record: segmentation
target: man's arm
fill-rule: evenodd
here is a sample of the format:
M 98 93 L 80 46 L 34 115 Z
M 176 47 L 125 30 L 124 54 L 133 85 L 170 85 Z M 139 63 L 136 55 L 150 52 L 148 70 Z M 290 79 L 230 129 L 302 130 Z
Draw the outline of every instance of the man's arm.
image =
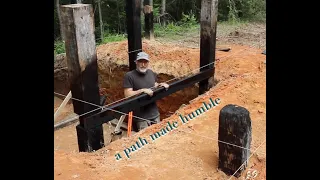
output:
M 166 91 L 169 87 L 170 86 L 166 83 L 158 83 L 156 82 L 157 80 L 157 73 L 153 72 L 154 73 L 155 81 L 154 89 L 155 88 L 156 88 L 160 86 L 161 86 L 165 87 Z
M 145 93 L 149 95 L 150 96 L 154 95 L 153 94 L 153 91 L 150 89 L 141 89 L 134 91 L 133 92 L 133 88 L 126 88 L 125 87 L 124 92 L 125 97 L 128 97 L 143 93 Z
M 134 95 L 142 93 L 142 89 L 136 90 L 138 91 L 133 91 L 133 88 L 126 88 L 125 87 L 124 92 L 125 97 L 135 96 Z
M 166 83 L 157 83 L 156 81 L 155 86 L 156 87 L 161 86 L 165 87 L 166 91 L 169 87 L 170 86 Z

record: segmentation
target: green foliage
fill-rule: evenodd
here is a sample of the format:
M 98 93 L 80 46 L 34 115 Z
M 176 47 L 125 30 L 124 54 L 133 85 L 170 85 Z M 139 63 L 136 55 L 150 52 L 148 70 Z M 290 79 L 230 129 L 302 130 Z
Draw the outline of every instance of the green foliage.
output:
M 249 21 L 265 20 L 266 16 L 265 17 L 266 11 L 265 0 L 219 0 L 218 9 L 218 20 L 223 21 L 234 21 L 251 20 Z
M 110 34 L 105 37 L 104 38 L 102 42 L 102 44 L 111 42 L 122 41 L 127 39 L 127 37 L 123 34 L 114 34 L 112 35 Z
M 54 47 L 54 53 L 57 54 L 65 53 L 65 45 L 63 41 L 59 40 L 57 40 L 56 42 L 55 40 Z
M 197 24 L 197 20 L 194 13 L 191 10 L 189 14 L 182 13 L 182 18 L 179 24 L 180 24 L 185 27 L 189 27 L 193 26 Z
M 239 0 L 239 13 L 241 13 L 241 15 L 239 18 L 243 19 L 254 20 L 265 20 L 266 16 L 265 17 L 266 11 L 265 0 Z
M 122 41 L 127 39 L 127 37 L 123 34 L 105 34 L 105 36 L 103 40 L 104 41 L 97 41 L 97 45 L 103 44 L 111 42 Z M 60 40 L 56 40 L 54 44 L 54 52 L 55 56 L 57 54 L 65 53 L 65 46 L 64 42 Z
M 161 0 L 153 0 L 154 31 L 155 37 L 172 36 L 176 34 L 181 34 L 186 32 L 193 27 L 199 26 L 200 13 L 201 9 L 201 0 L 166 0 L 166 13 L 167 25 L 163 27 L 158 24 L 161 11 Z M 103 28 L 105 36 L 103 40 L 99 39 L 101 37 L 100 32 L 100 25 L 98 4 L 98 0 L 83 0 L 83 4 L 91 4 L 94 12 L 95 35 L 97 40 L 97 44 L 117 41 L 125 39 L 125 35 L 120 34 L 126 34 L 126 0 L 101 0 L 101 5 Z M 264 21 L 266 17 L 265 15 L 266 11 L 265 0 L 218 0 L 218 21 L 228 21 L 234 23 L 246 21 Z M 54 9 L 54 39 L 56 40 L 54 49 L 56 53 L 64 52 L 64 45 L 59 39 L 61 40 L 59 20 L 56 7 Z M 141 29 L 143 35 L 144 19 L 143 12 L 141 15 Z M 69 4 L 71 1 L 64 0 L 60 0 L 60 4 Z
M 158 4 L 154 4 L 153 11 L 153 15 L 154 17 L 156 23 L 158 18 L 159 18 L 160 14 L 160 5 Z
M 161 26 L 161 25 L 157 23 L 156 25 L 155 23 L 154 30 L 154 36 L 156 37 L 160 37 L 171 36 L 181 33 L 183 31 L 183 27 L 181 26 L 176 25 L 172 22 L 171 22 L 165 26 Z
M 177 23 L 171 22 L 165 26 L 161 26 L 159 23 L 155 24 L 154 29 L 154 35 L 157 39 L 157 37 L 173 38 L 180 38 L 186 34 L 190 33 L 191 32 L 198 32 L 200 27 L 200 25 L 198 24 L 186 23 L 184 24 L 180 22 L 181 23 Z

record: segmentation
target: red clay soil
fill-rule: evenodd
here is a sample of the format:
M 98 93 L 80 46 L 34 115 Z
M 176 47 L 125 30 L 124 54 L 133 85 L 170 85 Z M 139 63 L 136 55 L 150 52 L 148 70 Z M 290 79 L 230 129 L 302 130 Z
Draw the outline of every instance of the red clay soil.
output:
M 251 147 L 253 151 L 259 147 L 251 156 L 246 172 L 251 169 L 256 170 L 257 176 L 253 179 L 266 180 L 266 67 L 264 63 L 266 56 L 261 53 L 263 49 L 257 49 L 246 46 L 230 45 L 232 50 L 228 52 L 216 51 L 216 65 L 215 78 L 219 80 L 218 84 L 206 93 L 197 97 L 188 104 L 178 110 L 171 116 L 165 119 L 160 123 L 147 128 L 131 136 L 120 139 L 93 153 L 78 153 L 75 130 L 75 124 L 55 132 L 54 169 L 54 178 L 58 180 L 78 179 L 89 180 L 107 179 L 112 180 L 145 180 L 170 179 L 174 180 L 183 179 L 219 180 L 232 178 L 218 170 L 218 130 L 219 110 L 229 103 L 244 107 L 249 110 L 252 123 L 252 140 Z M 159 72 L 175 76 L 180 76 L 188 71 L 199 67 L 199 49 L 192 49 L 162 45 L 149 46 L 148 42 L 143 42 L 143 50 L 150 54 L 152 61 L 152 68 Z M 97 50 L 99 59 L 105 60 L 109 58 L 120 65 L 127 64 L 126 42 L 102 45 Z M 197 117 L 186 124 L 182 124 L 178 117 L 179 112 L 183 115 L 193 112 L 201 106 L 203 102 L 209 103 L 209 98 L 220 98 L 221 102 L 218 106 Z M 166 126 L 167 121 L 178 121 L 178 128 L 152 142 L 149 135 L 153 134 Z M 130 159 L 126 158 L 123 151 L 133 145 L 140 138 L 146 138 L 149 144 L 145 145 L 139 150 L 132 153 Z M 122 159 L 117 161 L 115 157 L 115 153 L 120 153 Z M 246 179 L 246 173 L 244 172 L 239 179 Z M 67 138 L 72 136 L 72 140 Z

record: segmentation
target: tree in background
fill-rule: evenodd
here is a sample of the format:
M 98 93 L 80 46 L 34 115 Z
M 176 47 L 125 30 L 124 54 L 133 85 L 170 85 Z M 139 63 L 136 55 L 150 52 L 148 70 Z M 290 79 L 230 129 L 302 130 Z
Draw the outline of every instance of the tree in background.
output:
M 116 34 L 126 34 L 126 14 L 125 10 L 126 0 L 100 0 L 101 4 L 101 19 L 99 16 L 98 0 L 82 0 L 82 3 L 87 4 L 92 4 L 94 12 L 96 31 L 95 33 L 97 40 L 101 37 L 101 32 L 105 36 Z M 168 23 L 183 24 L 186 17 L 195 19 L 199 23 L 201 4 L 201 0 L 153 0 L 153 8 L 154 24 L 158 23 L 162 25 L 168 25 Z M 219 0 L 218 15 L 218 21 L 254 20 L 265 19 L 265 0 Z M 55 40 L 61 40 L 59 16 L 57 5 L 58 3 L 62 4 L 70 4 L 70 0 L 55 0 L 54 17 L 54 36 Z M 142 13 L 140 18 L 144 18 Z M 165 20 L 165 24 L 162 21 Z

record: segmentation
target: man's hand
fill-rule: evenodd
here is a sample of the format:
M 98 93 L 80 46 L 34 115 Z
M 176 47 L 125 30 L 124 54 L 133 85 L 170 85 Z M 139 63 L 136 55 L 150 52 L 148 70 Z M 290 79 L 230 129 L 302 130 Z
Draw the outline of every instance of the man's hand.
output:
M 153 91 L 151 89 L 147 89 L 145 88 L 140 90 L 143 91 L 141 92 L 148 94 L 149 96 L 153 96 Z
M 159 86 L 161 86 L 165 87 L 166 90 L 168 90 L 169 86 L 167 83 L 160 83 Z

